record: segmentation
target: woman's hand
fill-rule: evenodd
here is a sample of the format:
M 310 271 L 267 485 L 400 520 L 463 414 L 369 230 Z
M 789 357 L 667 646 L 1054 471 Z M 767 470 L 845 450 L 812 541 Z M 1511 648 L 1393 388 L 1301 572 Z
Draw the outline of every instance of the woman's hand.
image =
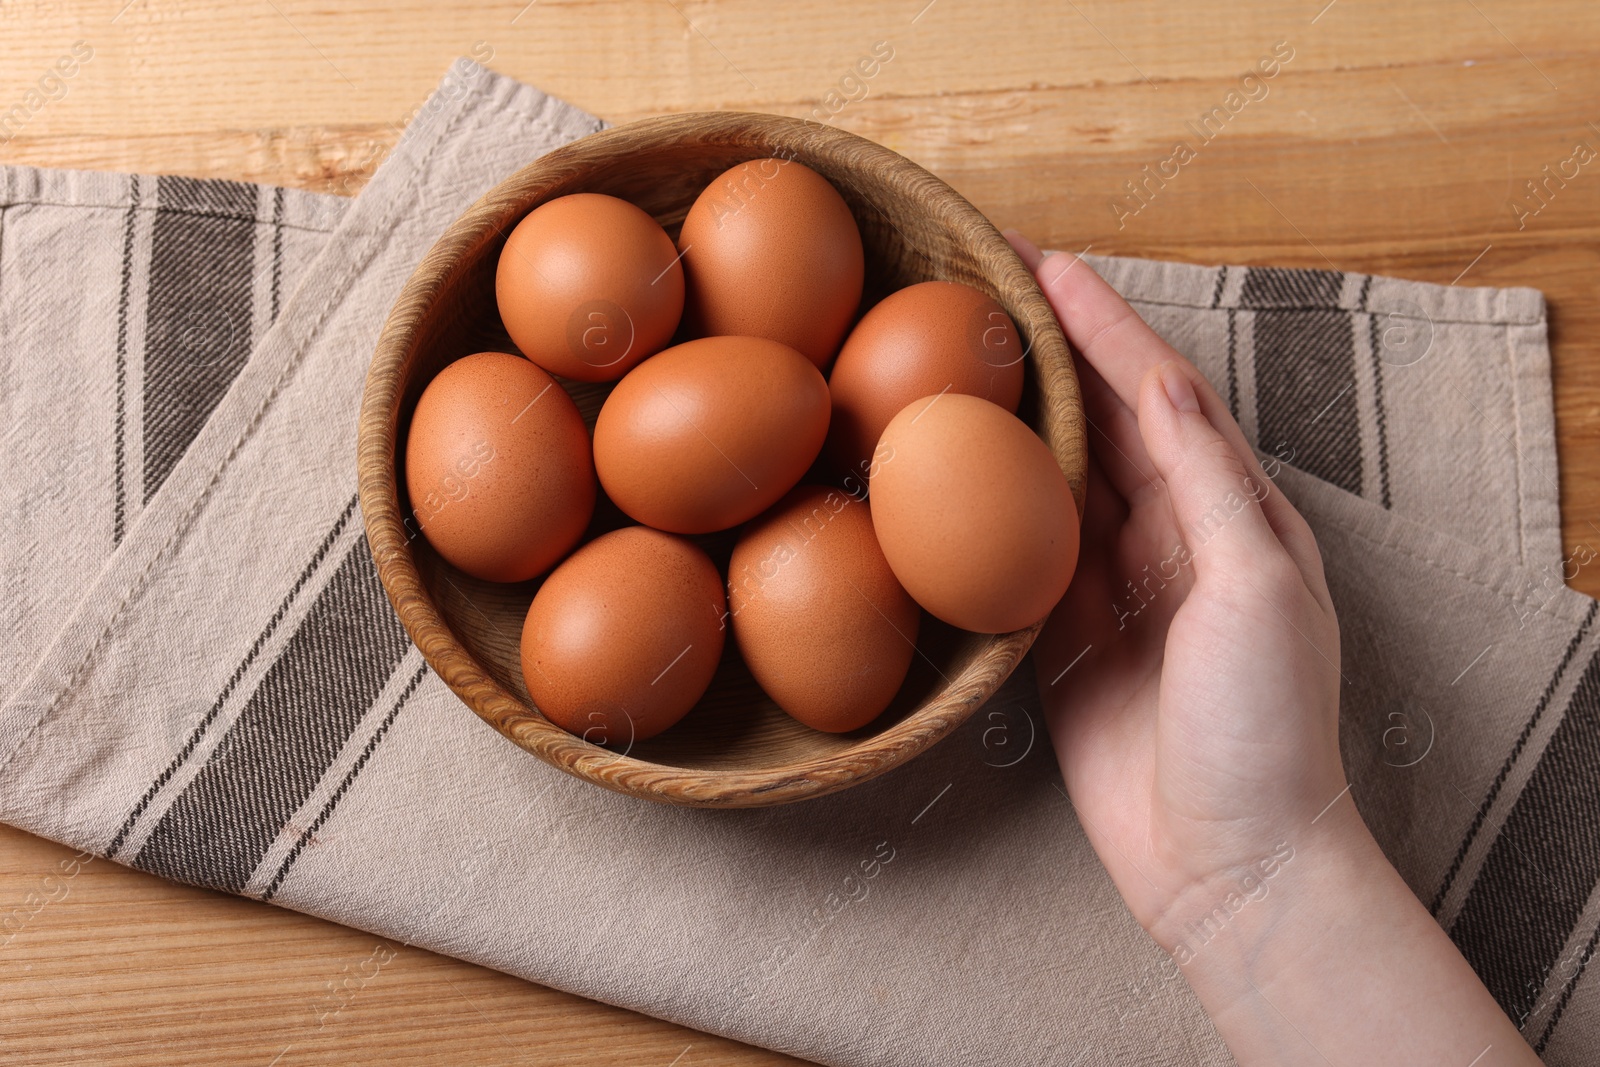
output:
M 1035 647 L 1036 666 L 1064 779 L 1087 832 L 1136 918 L 1170 950 L 1177 938 L 1162 931 L 1186 897 L 1224 895 L 1262 860 L 1303 843 L 1309 827 L 1346 789 L 1338 748 L 1339 635 L 1317 545 L 1305 521 L 1275 488 L 1214 389 L 1085 264 L 1067 255 L 1040 262 L 1037 251 L 1021 242 L 1076 349 L 1093 454 L 1080 562 L 1074 582 Z
M 1340 635 L 1314 535 L 1302 517 L 1273 485 L 1217 392 L 1084 263 L 1070 254 L 1045 257 L 1022 235 L 1007 235 L 1043 288 L 1077 353 L 1092 455 L 1078 572 L 1035 646 L 1035 663 L 1048 725 L 1066 786 L 1086 833 L 1136 919 L 1174 958 L 1241 1063 L 1438 1063 L 1461 1067 L 1537 1061 L 1451 943 L 1379 851 L 1351 801 L 1339 754 Z

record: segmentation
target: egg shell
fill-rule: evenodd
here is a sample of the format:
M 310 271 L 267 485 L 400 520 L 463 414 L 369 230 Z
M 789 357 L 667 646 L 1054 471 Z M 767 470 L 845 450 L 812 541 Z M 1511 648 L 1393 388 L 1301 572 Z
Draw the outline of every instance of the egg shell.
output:
M 550 372 L 581 381 L 612 381 L 669 343 L 679 323 L 684 305 L 684 276 L 672 240 L 650 215 L 627 201 L 602 194 L 576 193 L 550 200 L 526 215 L 510 233 L 496 267 L 496 297 L 504 327 L 523 354 Z
M 473 577 L 502 582 L 524 581 L 548 570 L 579 541 L 595 508 L 596 486 L 588 432 L 572 399 L 548 373 L 517 355 L 484 351 L 450 363 L 426 386 L 415 407 L 407 435 L 403 474 L 413 514 L 408 520 L 449 563 Z
M 791 346 L 824 370 L 836 353 L 860 304 L 864 275 L 864 252 L 859 230 L 845 201 L 828 181 L 805 165 L 790 160 L 764 159 L 740 164 L 723 173 L 700 194 L 686 216 L 678 240 L 687 278 L 686 321 L 694 336 L 741 335 L 765 337 Z
M 690 341 L 658 353 L 619 382 L 604 402 L 594 428 L 594 460 L 602 486 L 617 506 L 634 520 L 672 533 L 701 534 L 729 528 L 762 513 L 800 480 L 819 453 L 827 432 L 829 401 L 825 380 L 815 366 L 794 350 L 777 342 L 753 337 L 714 337 Z
M 730 559 L 728 593 L 733 633 L 740 652 L 758 684 L 785 711 L 808 726 L 833 733 L 854 730 L 872 721 L 888 706 L 906 677 L 915 649 L 921 612 L 891 571 L 876 540 L 868 504 L 836 488 L 803 484 L 743 530 Z
M 535 705 L 549 721 L 598 745 L 623 747 L 658 734 L 678 722 L 704 694 L 716 671 L 725 640 L 725 594 L 716 567 L 701 549 L 681 538 L 636 525 L 607 533 L 584 545 L 546 578 L 529 607 L 520 642 L 523 677 Z
M 977 397 L 951 393 L 913 401 L 895 416 L 883 433 L 869 484 L 873 523 L 884 555 L 897 578 L 917 602 L 937 618 L 960 628 L 983 633 L 1003 633 L 1026 628 L 1046 617 L 1065 591 L 1075 570 L 1079 548 L 1079 520 L 1070 487 L 1053 454 L 1025 423 L 999 406 Z
M 1012 319 L 994 298 L 968 285 L 946 281 L 927 281 L 896 290 L 869 310 L 846 338 L 828 379 L 833 408 L 826 451 L 834 467 L 861 480 L 868 474 L 872 452 L 887 424 L 905 405 L 918 398 L 948 391 L 982 397 L 1014 413 L 1022 395 L 1024 349 Z

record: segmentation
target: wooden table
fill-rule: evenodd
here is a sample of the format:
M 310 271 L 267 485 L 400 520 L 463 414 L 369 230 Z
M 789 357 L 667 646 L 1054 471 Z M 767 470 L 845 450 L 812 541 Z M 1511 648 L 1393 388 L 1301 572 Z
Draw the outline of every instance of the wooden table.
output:
M 11 106 L 80 40 L 94 52 L 68 86 L 0 147 L 0 162 L 220 176 L 353 194 L 456 55 L 470 53 L 612 121 L 708 107 L 823 115 L 924 163 L 1002 225 L 1019 227 L 1047 246 L 1213 262 L 1332 266 L 1448 283 L 1537 286 L 1550 297 L 1565 540 L 1570 552 L 1600 546 L 1600 159 L 1541 203 L 1518 194 L 1582 142 L 1600 150 L 1600 9 L 1592 0 L 1299 0 L 1292 2 L 919 0 L 869 5 L 648 0 L 353 4 L 337 8 L 298 0 L 107 0 L 83 4 L 12 0 L 0 4 L 0 112 Z M 335 1018 L 318 1028 L 314 1004 L 384 944 L 370 935 L 250 901 L 166 883 L 98 860 L 83 868 L 0 954 L 0 1063 L 632 1064 L 689 1067 L 793 1061 L 407 947 Z M 1120 219 L 1111 203 L 1146 164 L 1155 164 L 1280 41 L 1294 55 L 1256 97 L 1136 215 Z M 71 850 L 0 827 L 0 911 L 20 904 Z M 846 76 L 882 40 L 894 55 L 869 82 Z M 1588 565 L 1571 584 L 1600 595 L 1600 564 Z

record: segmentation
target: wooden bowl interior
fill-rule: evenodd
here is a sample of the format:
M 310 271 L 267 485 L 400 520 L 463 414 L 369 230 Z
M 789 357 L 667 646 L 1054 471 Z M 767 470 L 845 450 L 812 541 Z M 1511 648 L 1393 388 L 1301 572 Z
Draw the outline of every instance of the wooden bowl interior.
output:
M 955 194 L 910 163 L 874 145 L 873 150 L 905 166 L 858 166 L 838 145 L 836 130 L 786 137 L 781 145 L 753 134 L 689 138 L 660 135 L 633 140 L 627 151 L 561 166 L 558 151 L 499 188 L 505 202 L 494 212 L 494 191 L 474 208 L 491 221 L 473 234 L 411 327 L 397 404 L 392 482 L 404 517 L 412 514 L 404 489 L 404 447 L 410 415 L 424 386 L 448 363 L 479 350 L 515 351 L 500 321 L 494 298 L 494 272 L 506 235 L 526 211 L 549 199 L 577 191 L 606 193 L 634 202 L 658 220 L 674 238 L 691 203 L 714 178 L 736 163 L 773 156 L 796 158 L 828 178 L 848 202 L 862 233 L 866 255 L 866 286 L 860 312 L 901 286 L 933 278 L 960 281 L 991 293 L 1009 311 L 1029 349 L 1042 340 L 1052 355 L 1053 390 L 1060 395 L 1066 343 L 1031 279 L 1026 286 L 997 287 L 974 252 L 972 235 L 935 218 L 917 182 L 964 205 Z M 958 724 L 1004 679 L 1029 646 L 1037 628 L 995 637 L 956 630 L 924 614 L 913 668 L 892 706 L 872 724 L 848 735 L 825 734 L 800 725 L 763 694 L 729 642 L 711 689 L 680 724 L 651 740 L 613 739 L 612 751 L 659 767 L 744 775 L 792 768 L 872 744 L 872 739 L 940 701 L 941 694 L 961 689 L 961 708 L 944 707 L 938 730 L 917 741 L 918 750 Z M 539 581 L 507 586 L 473 579 L 445 563 L 420 536 L 409 539 L 417 574 L 446 626 L 481 669 L 536 716 L 522 678 L 518 645 L 522 622 Z M 1065 366 L 1069 404 L 1041 404 L 1040 358 L 1028 358 L 1022 414 L 1054 447 L 1083 507 L 1082 422 L 1073 422 L 1078 397 L 1069 362 Z M 611 386 L 562 381 L 590 426 Z M 629 523 L 602 493 L 589 536 Z M 698 540 L 724 569 L 736 530 Z M 533 749 L 518 732 L 491 718 L 517 742 Z M 993 242 L 999 236 L 971 210 Z M 806 480 L 826 480 L 820 466 Z

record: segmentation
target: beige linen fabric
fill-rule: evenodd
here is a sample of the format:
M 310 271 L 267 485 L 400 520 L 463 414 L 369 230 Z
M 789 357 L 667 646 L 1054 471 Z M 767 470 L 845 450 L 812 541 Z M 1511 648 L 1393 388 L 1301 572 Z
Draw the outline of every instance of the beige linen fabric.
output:
M 506 742 L 453 698 L 403 636 L 374 576 L 355 501 L 354 422 L 367 360 L 388 307 L 424 250 L 469 201 L 530 158 L 603 125 L 561 101 L 463 62 L 348 209 L 306 200 L 307 232 L 338 219 L 274 321 L 119 538 L 50 548 L 77 577 L 48 588 L 13 624 L 51 642 L 14 665 L 0 719 L 0 820 L 165 876 L 258 897 L 586 995 L 830 1064 L 1223 1064 L 1231 1061 L 1187 987 L 1127 913 L 1084 839 L 1045 739 L 1029 668 L 963 729 L 902 769 L 839 795 L 768 811 L 693 812 L 622 798 L 558 773 Z M 1600 990 L 1587 964 L 1600 928 L 1600 650 L 1593 602 L 1563 587 L 1543 301 L 1531 290 L 1457 290 L 1355 275 L 1098 260 L 1095 264 L 1216 382 L 1265 452 L 1288 459 L 1277 482 L 1315 525 L 1344 627 L 1344 747 L 1355 799 L 1399 868 L 1552 1064 L 1580 1064 L 1600 1034 Z M 38 306 L 48 281 L 14 258 L 9 229 L 1 233 L 0 334 L 5 372 L 19 381 L 71 345 L 71 336 L 25 334 L 9 308 Z M 32 387 L 7 396 L 40 438 L 72 441 L 115 394 Z M 112 286 L 129 179 L 105 179 L 109 218 L 80 251 Z M 101 383 L 115 356 L 115 313 L 97 286 L 77 297 Z M 22 573 L 57 530 L 40 516 L 5 528 L 8 573 Z M 104 445 L 81 466 L 95 493 L 59 522 L 107 524 Z M 90 207 L 64 205 L 55 224 L 64 235 Z M 8 182 L 55 180 L 15 171 Z
M 348 203 L 342 198 L 247 184 L 194 179 L 2 167 L 0 178 L 0 446 L 8 466 L 0 485 L 0 511 L 7 517 L 0 573 L 7 594 L 0 602 L 0 675 L 13 684 L 30 670 L 65 617 L 143 509 L 262 337 Z

